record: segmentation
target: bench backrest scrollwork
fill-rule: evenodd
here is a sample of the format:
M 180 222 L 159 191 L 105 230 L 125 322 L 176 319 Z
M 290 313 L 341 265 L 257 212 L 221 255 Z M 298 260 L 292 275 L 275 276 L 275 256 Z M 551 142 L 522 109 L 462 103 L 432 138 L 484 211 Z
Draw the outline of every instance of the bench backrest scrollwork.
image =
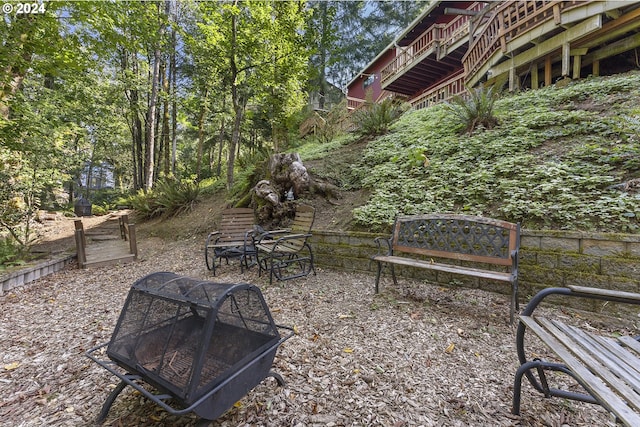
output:
M 427 256 L 493 264 L 497 265 L 512 266 L 518 261 L 513 259 L 519 249 L 520 241 L 520 229 L 519 224 L 488 218 L 473 216 L 450 214 L 427 214 L 423 215 L 401 215 L 397 217 L 394 226 L 392 238 L 392 249 L 394 253 L 399 252 L 412 253 Z

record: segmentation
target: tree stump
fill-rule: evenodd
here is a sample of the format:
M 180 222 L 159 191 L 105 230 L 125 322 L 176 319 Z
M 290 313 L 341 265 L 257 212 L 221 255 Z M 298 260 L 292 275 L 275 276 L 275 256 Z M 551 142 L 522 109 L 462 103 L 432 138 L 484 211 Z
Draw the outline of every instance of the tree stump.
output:
M 285 228 L 295 215 L 295 200 L 308 190 L 311 180 L 306 169 L 297 153 L 273 154 L 269 161 L 270 180 L 260 180 L 254 188 L 256 211 L 258 223 L 267 228 Z

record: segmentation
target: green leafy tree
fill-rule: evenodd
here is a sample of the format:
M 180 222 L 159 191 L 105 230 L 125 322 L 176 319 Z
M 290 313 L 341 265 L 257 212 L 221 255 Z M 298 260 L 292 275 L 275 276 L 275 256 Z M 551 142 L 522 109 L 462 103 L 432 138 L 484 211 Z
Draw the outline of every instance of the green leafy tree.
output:
M 308 53 L 302 36 L 307 12 L 303 2 L 253 1 L 219 3 L 200 3 L 202 21 L 200 28 L 205 37 L 201 51 L 217 59 L 216 66 L 226 83 L 231 106 L 231 134 L 227 154 L 227 185 L 229 189 L 233 185 L 234 165 L 241 138 L 242 127 L 248 103 L 254 103 L 267 110 L 273 130 L 283 123 L 292 112 L 301 107 L 304 98 L 300 81 L 306 78 L 306 68 Z
M 328 66 L 327 73 L 328 79 L 341 88 L 345 86 L 347 82 L 381 51 L 392 42 L 397 35 L 411 22 L 428 3 L 427 1 L 391 1 L 367 0 L 365 1 L 346 1 L 330 2 L 336 7 L 335 20 L 337 28 L 337 43 L 332 48 L 331 54 L 334 58 Z

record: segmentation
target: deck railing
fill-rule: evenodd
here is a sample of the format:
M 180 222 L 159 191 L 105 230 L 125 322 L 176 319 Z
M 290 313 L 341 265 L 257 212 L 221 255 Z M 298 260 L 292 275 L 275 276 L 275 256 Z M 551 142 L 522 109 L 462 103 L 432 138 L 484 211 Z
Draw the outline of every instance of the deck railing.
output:
M 466 90 L 465 85 L 465 76 L 463 70 L 460 70 L 457 74 L 450 76 L 450 78 L 434 87 L 430 88 L 418 96 L 410 100 L 413 109 L 422 109 L 440 103 L 448 101 L 454 97 L 454 96 L 463 94 Z
M 372 102 L 377 103 L 389 97 L 402 99 L 406 99 L 406 97 L 402 95 L 386 90 L 382 90 L 379 96 L 375 99 L 366 99 L 358 98 L 350 96 L 347 97 L 347 107 L 349 111 L 357 110 L 364 106 L 368 102 Z
M 420 56 L 427 51 L 436 47 L 441 38 L 440 34 L 442 26 L 439 25 L 432 26 L 406 48 L 399 47 L 396 49 L 402 49 L 402 51 L 386 66 L 381 70 L 381 82 L 383 85 L 390 79 L 397 74 L 403 72 L 405 68 L 412 64 L 416 57 Z
M 472 34 L 469 48 L 463 59 L 464 66 L 467 77 L 477 72 L 499 48 L 506 54 L 508 42 L 515 38 L 517 34 L 523 34 L 540 25 L 552 19 L 559 20 L 561 12 L 578 6 L 586 2 L 574 0 L 567 1 L 547 0 L 540 1 L 509 1 L 490 4 L 482 17 L 487 23 L 483 28 L 480 24 L 480 33 Z
M 384 84 L 395 76 L 404 72 L 411 65 L 415 62 L 421 60 L 423 55 L 430 50 L 434 50 L 441 45 L 449 47 L 462 38 L 468 36 L 470 16 L 464 15 L 459 15 L 447 24 L 435 24 L 431 26 L 407 47 L 396 47 L 401 50 L 394 59 L 385 67 L 381 70 L 381 83 Z M 483 8 L 483 3 L 475 2 L 466 10 L 479 11 Z
M 441 36 L 443 45 L 448 47 L 469 35 L 469 28 L 470 16 L 464 15 L 459 15 L 443 27 Z M 480 12 L 485 7 L 484 3 L 474 2 L 467 10 L 475 12 Z

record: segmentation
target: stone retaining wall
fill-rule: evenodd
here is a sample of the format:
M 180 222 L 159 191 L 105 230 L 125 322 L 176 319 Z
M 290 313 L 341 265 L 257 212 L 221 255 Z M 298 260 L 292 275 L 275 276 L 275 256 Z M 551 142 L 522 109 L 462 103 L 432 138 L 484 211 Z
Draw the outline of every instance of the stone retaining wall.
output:
M 522 230 L 519 271 L 520 303 L 525 302 L 539 290 L 545 287 L 575 285 L 598 287 L 625 291 L 640 292 L 640 235 L 551 231 Z M 378 251 L 373 239 L 379 234 L 356 232 L 336 232 L 320 230 L 313 230 L 312 245 L 317 266 L 344 270 L 375 273 L 376 265 L 369 261 L 369 257 Z M 400 276 L 418 278 L 448 285 L 479 288 L 506 294 L 510 294 L 510 285 L 498 282 L 492 282 L 468 277 L 412 268 L 404 268 L 396 266 L 396 271 Z M 373 275 L 370 286 L 375 286 Z M 385 280 L 387 286 L 391 281 Z

